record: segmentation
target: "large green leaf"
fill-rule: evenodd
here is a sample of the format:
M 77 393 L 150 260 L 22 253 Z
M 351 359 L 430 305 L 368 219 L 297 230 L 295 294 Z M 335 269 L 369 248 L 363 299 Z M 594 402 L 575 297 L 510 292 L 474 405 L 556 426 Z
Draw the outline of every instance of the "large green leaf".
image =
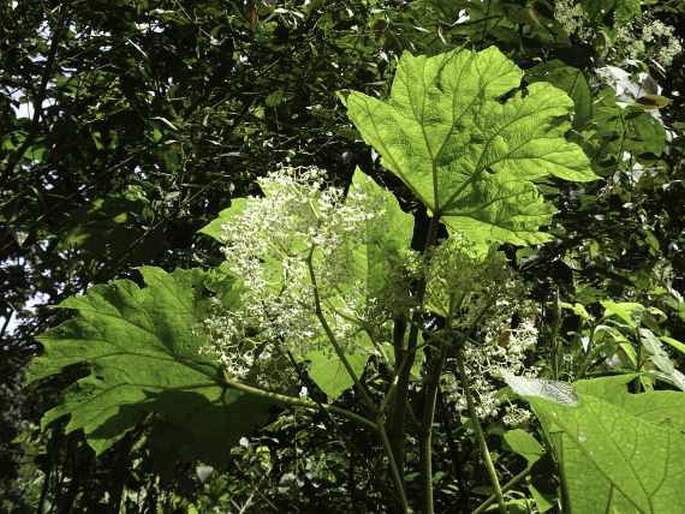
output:
M 531 395 L 529 391 L 536 388 L 539 380 L 518 378 L 509 385 L 530 402 L 552 441 L 563 468 L 563 474 L 572 512 L 587 514 L 612 512 L 631 513 L 677 514 L 685 511 L 685 497 L 682 493 L 682 484 L 685 477 L 685 394 L 673 391 L 655 391 L 638 394 L 628 394 L 627 385 L 636 374 L 579 381 L 574 384 L 578 402 L 561 401 L 553 396 Z M 558 386 L 569 388 L 569 383 Z
M 159 268 L 146 267 L 139 269 L 147 285 L 143 289 L 127 279 L 91 288 L 85 295 L 67 299 L 58 307 L 77 310 L 77 316 L 38 337 L 45 349 L 44 354 L 34 360 L 30 369 L 30 379 L 34 381 L 60 373 L 66 366 L 84 363 L 90 372 L 67 389 L 62 402 L 45 414 L 41 423 L 45 425 L 65 415 L 71 416 L 66 431 L 83 430 L 91 447 L 98 453 L 107 449 L 128 431 L 144 420 L 153 424 L 153 434 L 164 434 L 164 445 L 185 457 L 220 462 L 226 457 L 229 445 L 262 419 L 268 406 L 262 401 L 222 387 L 217 383 L 218 365 L 198 352 L 207 342 L 203 335 L 201 323 L 208 314 L 208 300 L 202 293 L 206 274 L 200 270 L 178 270 L 169 275 Z
M 398 175 L 436 216 L 440 216 L 453 228 L 463 232 L 476 242 L 510 242 L 520 244 L 540 242 L 549 238 L 538 229 L 550 219 L 555 210 L 543 200 L 532 181 L 549 175 L 572 181 L 589 181 L 595 179 L 587 158 L 579 147 L 563 138 L 570 127 L 568 119 L 574 103 L 564 92 L 546 83 L 536 83 L 529 86 L 526 92 L 518 91 L 523 72 L 497 49 L 492 47 L 480 52 L 459 49 L 433 57 L 403 55 L 394 80 L 390 100 L 382 101 L 357 92 L 352 93 L 347 100 L 348 113 L 365 140 L 381 154 L 383 165 Z

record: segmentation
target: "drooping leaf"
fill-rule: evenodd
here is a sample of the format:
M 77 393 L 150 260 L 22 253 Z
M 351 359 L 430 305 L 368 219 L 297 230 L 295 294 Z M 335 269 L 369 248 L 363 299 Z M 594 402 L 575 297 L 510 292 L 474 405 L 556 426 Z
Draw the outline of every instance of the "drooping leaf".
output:
M 208 313 L 208 299 L 202 295 L 205 273 L 200 270 L 178 270 L 169 274 L 158 268 L 145 267 L 140 270 L 147 287 L 139 288 L 133 281 L 121 280 L 91 288 L 85 295 L 67 299 L 59 307 L 78 311 L 74 318 L 38 337 L 45 349 L 44 354 L 35 359 L 30 369 L 30 379 L 34 381 L 60 373 L 67 366 L 82 363 L 90 372 L 67 389 L 63 401 L 43 416 L 43 426 L 65 415 L 71 416 L 66 431 L 83 430 L 90 446 L 100 454 L 145 419 L 153 424 L 153 433 L 176 434 L 175 440 L 163 443 L 185 458 L 201 458 L 206 461 L 220 462 L 226 458 L 229 445 L 264 418 L 268 404 L 236 391 L 223 389 L 218 382 L 218 364 L 199 352 L 206 343 L 201 324 Z
M 533 83 L 524 94 L 521 90 L 502 100 L 519 88 L 523 72 L 496 48 L 492 47 L 480 52 L 459 49 L 433 57 L 403 55 L 394 80 L 390 100 L 382 101 L 357 92 L 352 93 L 347 100 L 348 114 L 365 140 L 381 154 L 383 165 L 400 177 L 435 215 L 475 242 L 509 242 L 520 244 L 541 242 L 549 238 L 538 229 L 550 219 L 555 210 L 543 200 L 532 181 L 552 175 L 566 180 L 587 181 L 596 179 L 580 147 L 564 139 L 573 102 L 564 92 L 546 83 Z
M 613 84 L 616 89 L 607 86 L 595 94 L 593 117 L 583 128 L 584 150 L 592 156 L 599 173 L 603 175 L 613 173 L 616 168 L 617 160 L 626 152 L 634 156 L 658 157 L 664 152 L 667 140 L 665 129 L 661 122 L 638 106 L 625 107 L 617 103 L 617 91 L 623 91 L 622 96 L 626 96 L 629 102 L 634 102 L 630 98 L 635 88 L 640 89 L 641 85 L 633 83 L 632 79 L 621 76 Z
M 510 388 L 517 394 L 526 398 L 533 397 L 539 398 L 565 405 L 573 406 L 578 404 L 578 398 L 572 385 L 567 383 L 545 379 L 516 376 L 508 371 L 502 371 L 502 377 Z
M 668 336 L 661 336 L 660 339 L 664 342 L 668 344 L 679 352 L 683 354 L 685 354 L 685 344 L 684 344 L 676 339 L 673 338 Z
M 685 498 L 682 494 L 682 483 L 685 475 L 685 394 L 673 391 L 653 391 L 640 394 L 629 394 L 625 386 L 637 375 L 624 375 L 580 381 L 574 384 L 579 400 L 576 405 L 552 401 L 535 396 L 524 396 L 532 405 L 552 443 L 562 466 L 568 498 L 572 512 L 592 513 L 623 512 L 676 514 L 685 510 Z
M 660 378 L 674 385 L 682 391 L 685 391 L 685 375 L 677 369 L 670 357 L 664 348 L 660 339 L 650 330 L 646 328 L 639 328 L 640 342 L 645 350 L 649 359 L 659 371 L 657 375 Z

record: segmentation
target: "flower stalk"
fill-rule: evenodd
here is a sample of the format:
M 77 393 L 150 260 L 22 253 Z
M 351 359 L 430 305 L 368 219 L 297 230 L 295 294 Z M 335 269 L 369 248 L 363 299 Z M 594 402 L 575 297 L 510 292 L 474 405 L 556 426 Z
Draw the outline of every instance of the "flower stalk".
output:
M 497 474 L 478 416 L 475 403 L 466 371 L 464 362 L 463 349 L 459 344 L 456 351 L 457 364 L 467 402 L 470 417 L 482 457 L 483 457 L 490 480 L 493 487 L 500 513 L 505 514 L 508 512 Z

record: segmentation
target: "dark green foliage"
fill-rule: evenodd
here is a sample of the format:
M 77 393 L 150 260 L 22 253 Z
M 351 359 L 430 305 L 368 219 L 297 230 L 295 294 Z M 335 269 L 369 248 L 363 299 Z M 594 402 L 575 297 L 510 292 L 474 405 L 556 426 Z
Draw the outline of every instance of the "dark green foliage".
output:
M 617 343 L 607 338 L 591 360 L 582 350 L 582 339 L 603 322 L 601 299 L 628 299 L 660 308 L 666 315 L 648 326 L 659 336 L 684 340 L 685 236 L 683 137 L 667 142 L 664 125 L 638 105 L 619 107 L 613 90 L 599 82 L 594 71 L 612 58 L 607 49 L 616 28 L 639 18 L 641 11 L 675 26 L 683 25 L 683 7 L 676 2 L 583 1 L 592 26 L 604 34 L 591 40 L 567 33 L 554 16 L 554 2 L 417 0 L 412 2 L 356 0 L 298 2 L 129 0 L 69 2 L 0 1 L 0 354 L 1 468 L 11 470 L 0 478 L 0 511 L 105 512 L 124 506 L 126 512 L 234 511 L 247 504 L 253 512 L 379 512 L 390 509 L 392 488 L 382 450 L 371 433 L 337 417 L 297 409 L 280 413 L 260 404 L 257 411 L 275 421 L 233 449 L 229 463 L 219 456 L 244 433 L 223 402 L 244 414 L 246 397 L 220 396 L 213 365 L 196 372 L 210 385 L 204 393 L 141 388 L 125 403 L 118 396 L 95 438 L 105 441 L 97 458 L 78 429 L 88 425 L 52 416 L 51 428 L 40 436 L 24 424 L 58 402 L 63 389 L 119 383 L 120 377 L 97 377 L 97 358 L 86 353 L 71 362 L 47 364 L 45 376 L 71 364 L 36 390 L 24 388 L 23 369 L 30 357 L 42 350 L 32 337 L 70 317 L 71 311 L 45 309 L 100 282 L 123 279 L 94 289 L 89 296 L 119 291 L 136 299 L 146 291 L 133 268 L 145 264 L 166 269 L 215 266 L 221 257 L 208 239 L 194 235 L 236 197 L 257 192 L 252 180 L 284 161 L 325 166 L 333 182 L 346 186 L 357 163 L 393 187 L 407 206 L 417 203 L 411 192 L 386 177 L 350 124 L 336 93 L 360 90 L 370 97 L 387 96 L 397 59 L 403 50 L 432 55 L 463 46 L 476 51 L 494 45 L 526 71 L 523 87 L 548 81 L 569 94 L 576 108 L 568 138 L 583 147 L 601 181 L 574 186 L 550 178 L 538 186 L 559 212 L 547 229 L 556 240 L 534 249 L 506 248 L 513 264 L 529 281 L 541 309 L 538 361 L 547 361 L 546 375 L 566 380 L 607 371 Z M 468 423 L 439 397 L 434 440 L 436 510 L 472 511 L 492 492 Z M 681 134 L 685 127 L 685 62 L 682 54 L 666 70 L 649 61 L 642 67 L 658 80 L 672 104 L 659 111 L 663 120 Z M 499 422 L 484 427 L 499 470 L 508 478 L 527 469 L 526 454 Z M 531 466 L 531 485 L 519 484 L 517 492 L 533 499 L 540 510 L 558 497 L 557 467 L 549 452 Z M 417 427 L 408 423 L 406 490 L 417 505 L 422 491 Z M 225 273 L 216 270 L 213 277 L 194 275 L 197 306 L 213 295 L 232 301 Z M 46 335 L 46 360 L 69 332 L 84 333 L 84 315 Z M 371 361 L 366 370 L 379 395 L 387 375 Z M 189 462 L 197 457 L 218 467 L 206 478 Z M 347 392 L 337 404 L 355 409 L 356 396 Z M 582 305 L 592 320 L 559 304 Z M 161 335 L 161 355 L 177 355 Z M 536 424 L 520 427 L 542 440 Z M 641 348 L 634 333 L 626 333 L 630 346 Z M 675 350 L 670 356 L 682 366 L 685 358 Z M 649 171 L 639 176 L 632 172 L 636 163 Z M 14 112 L 21 101 L 24 115 Z

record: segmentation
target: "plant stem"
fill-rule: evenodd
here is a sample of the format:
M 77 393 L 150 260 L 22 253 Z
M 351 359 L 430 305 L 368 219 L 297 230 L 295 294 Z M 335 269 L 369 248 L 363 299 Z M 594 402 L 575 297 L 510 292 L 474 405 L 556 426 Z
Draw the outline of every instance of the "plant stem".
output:
M 432 469 L 432 443 L 433 425 L 435 414 L 440 375 L 441 375 L 447 355 L 447 341 L 440 341 L 441 346 L 439 356 L 434 366 L 429 372 L 426 383 L 424 410 L 421 428 L 421 455 L 424 484 L 424 510 L 425 514 L 433 514 L 434 510 L 433 474 Z
M 389 413 L 388 422 L 388 429 L 390 441 L 399 469 L 404 472 L 405 451 L 406 423 L 409 408 L 408 394 L 411 370 L 414 363 L 418 342 L 420 318 L 423 308 L 426 286 L 426 276 L 430 262 L 430 254 L 428 250 L 434 246 L 438 235 L 439 217 L 434 216 L 429 219 L 425 239 L 418 244 L 417 250 L 423 252 L 422 275 L 420 282 L 416 287 L 416 311 L 412 318 L 407 341 L 405 348 L 404 336 L 406 328 L 406 318 L 402 317 L 396 321 L 394 344 L 397 379 L 394 401 Z
M 502 491 L 503 493 L 509 490 L 526 477 L 530 473 L 532 469 L 532 465 L 528 464 L 525 469 L 510 479 L 507 483 L 502 486 Z M 494 494 L 492 494 L 477 507 L 471 514 L 480 514 L 485 511 L 488 507 L 497 501 L 497 496 Z
M 561 320 L 561 315 L 559 301 L 559 294 L 558 290 L 555 290 L 554 297 L 553 315 L 554 317 L 551 324 L 551 329 L 550 340 L 552 351 L 552 372 L 554 380 L 559 380 L 560 372 L 560 357 L 559 332 Z
M 349 362 L 342 347 L 338 341 L 334 333 L 324 315 L 322 307 L 312 260 L 315 246 L 312 246 L 306 261 L 313 291 L 315 314 L 341 362 L 360 393 L 367 407 L 371 412 L 376 413 L 377 409 L 373 400 L 364 387 L 356 373 Z
M 382 417 L 376 422 L 370 420 L 349 410 L 332 405 L 317 402 L 308 398 L 292 396 L 264 389 L 233 380 L 224 373 L 222 384 L 230 388 L 253 395 L 291 405 L 303 407 L 314 410 L 322 409 L 328 412 L 337 414 L 366 426 L 378 432 L 388 457 L 395 486 L 400 497 L 403 513 L 409 512 L 409 508 L 401 473 L 393 454 Z
M 33 113 L 28 134 L 18 149 L 8 156 L 5 167 L 0 176 L 3 182 L 10 180 L 15 170 L 28 150 L 35 141 L 39 131 L 39 125 L 43 111 L 43 103 L 47 95 L 49 84 L 56 67 L 56 60 L 60 44 L 65 34 L 68 30 L 69 15 L 70 13 L 65 3 L 61 3 L 59 9 L 59 16 L 55 26 L 50 27 L 53 35 L 48 52 L 39 87 L 32 99 Z
M 463 353 L 463 347 L 459 344 L 456 351 L 457 362 L 462 384 L 466 398 L 470 417 L 476 436 L 479 446 L 480 451 L 484 459 L 489 476 L 492 484 L 499 508 L 499 511 L 503 514 L 507 514 L 507 509 L 502 491 L 497 474 L 487 444 L 486 440 L 479 421 L 474 400 L 465 368 Z
M 403 513 L 409 512 L 409 508 L 404 487 L 403 473 L 397 462 L 385 428 L 384 414 L 378 409 L 349 362 L 342 348 L 324 315 L 322 307 L 312 260 L 315 247 L 312 247 L 307 258 L 307 265 L 313 290 L 315 314 L 342 363 L 361 395 L 368 409 L 372 412 L 378 414 L 378 418 L 376 424 L 361 416 L 357 416 L 372 424 L 379 433 L 389 460 L 394 483 L 400 498 Z M 327 405 L 328 409 L 334 406 Z
M 381 418 L 377 425 L 377 430 L 379 431 L 383 444 L 385 450 L 389 460 L 393 481 L 400 497 L 400 503 L 403 514 L 409 513 L 409 507 L 404 485 L 404 480 L 394 456 L 393 449 L 384 426 L 384 422 Z
M 303 407 L 315 410 L 322 409 L 328 412 L 335 413 L 373 429 L 377 432 L 378 428 L 377 423 L 346 409 L 328 404 L 320 403 L 305 397 L 297 397 L 268 390 L 246 384 L 233 380 L 224 373 L 222 384 L 230 388 L 235 389 L 253 395 L 291 405 Z

